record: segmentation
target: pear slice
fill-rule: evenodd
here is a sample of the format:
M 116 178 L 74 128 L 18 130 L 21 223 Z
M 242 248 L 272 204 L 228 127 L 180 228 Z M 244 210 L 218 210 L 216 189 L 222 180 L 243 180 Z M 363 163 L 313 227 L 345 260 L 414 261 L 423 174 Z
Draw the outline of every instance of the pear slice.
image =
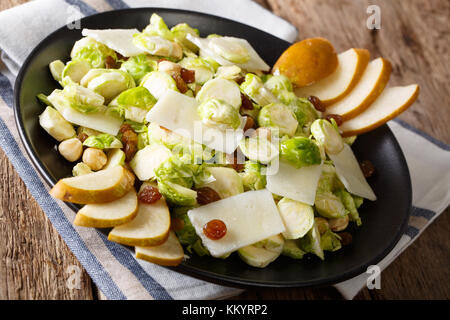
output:
M 392 68 L 390 62 L 387 60 L 382 58 L 378 58 L 369 63 L 359 81 L 350 93 L 341 100 L 327 107 L 325 114 L 338 114 L 345 120 L 351 119 L 359 114 L 369 107 L 372 102 L 381 94 L 389 80 Z
M 169 235 L 166 241 L 160 245 L 143 247 L 141 246 L 135 246 L 135 252 L 136 258 L 141 259 L 157 264 L 165 266 L 175 266 L 179 265 L 182 261 L 184 257 L 184 252 L 182 247 L 178 239 L 173 231 L 170 231 Z
M 135 178 L 131 172 L 121 166 L 117 166 L 112 168 L 74 177 L 61 179 L 57 183 L 50 191 L 50 195 L 58 199 L 69 202 L 81 204 L 89 204 L 104 203 L 114 201 L 122 197 L 132 189 Z
M 116 227 L 112 229 L 108 236 L 108 240 L 131 246 L 156 246 L 162 244 L 168 238 L 171 223 L 170 214 L 165 200 L 162 197 L 161 199 L 152 204 L 140 203 L 137 215 L 133 220 L 125 224 Z
M 292 83 L 298 87 L 308 86 L 329 76 L 335 71 L 338 65 L 338 58 L 334 48 L 328 40 L 323 38 L 318 37 L 316 38 L 309 38 L 293 44 L 281 54 L 272 69 L 272 74 L 281 74 L 286 76 L 290 79 Z
M 136 192 L 133 187 L 124 197 L 108 203 L 98 204 L 89 204 L 80 209 L 77 214 L 73 223 L 78 226 L 101 228 L 109 228 L 124 224 L 134 219 L 137 214 L 138 208 L 138 201 Z
M 358 135 L 372 130 L 382 125 L 395 117 L 410 107 L 417 98 L 420 90 L 418 84 L 412 84 L 412 85 L 401 87 L 393 87 L 385 89 L 375 102 L 366 110 L 353 119 L 345 121 L 339 128 L 343 131 L 343 137 Z
M 352 48 L 338 55 L 338 59 L 339 63 L 337 69 L 329 76 L 317 82 L 310 86 L 297 88 L 294 90 L 297 96 L 302 97 L 315 96 L 319 98 L 325 106 L 335 103 L 343 98 L 353 89 L 360 79 L 370 60 L 370 54 L 368 50 L 364 49 Z

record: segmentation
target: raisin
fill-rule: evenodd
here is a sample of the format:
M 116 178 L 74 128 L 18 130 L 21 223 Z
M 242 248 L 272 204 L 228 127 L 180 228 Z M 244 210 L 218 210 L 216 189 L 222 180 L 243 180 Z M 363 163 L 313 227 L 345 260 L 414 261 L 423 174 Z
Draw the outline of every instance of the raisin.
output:
M 81 133 L 78 134 L 77 137 L 82 143 L 89 137 L 86 133 L 81 132 Z
M 227 228 L 225 224 L 222 220 L 217 219 L 213 219 L 204 225 L 203 229 L 203 233 L 209 238 L 212 240 L 218 240 L 222 238 L 226 235 L 227 231 Z
M 110 56 L 107 56 L 105 59 L 105 68 L 108 69 L 113 69 L 117 68 L 117 66 L 116 62 L 114 58 Z
M 124 150 L 126 157 L 126 161 L 128 162 L 132 160 L 137 151 L 137 144 L 133 144 L 127 143 L 125 146 Z
M 132 128 L 130 124 L 122 124 L 120 128 L 120 132 L 123 133 L 129 130 L 132 130 Z
M 177 87 L 180 92 L 183 93 L 187 92 L 189 89 L 187 86 L 186 82 L 183 79 L 179 73 L 174 73 L 171 75 L 174 80 L 175 80 L 176 84 Z
M 241 85 L 245 80 L 245 78 L 244 77 L 240 77 L 236 79 L 235 82 L 239 85 Z
M 337 234 L 341 237 L 341 244 L 344 246 L 350 245 L 352 242 L 352 235 L 348 232 L 341 232 Z
M 364 177 L 368 178 L 372 176 L 375 172 L 375 168 L 371 161 L 367 160 L 363 160 L 360 164 L 361 169 L 364 175 Z
M 242 162 L 241 164 L 236 150 L 233 154 L 226 154 L 226 160 L 228 165 L 229 165 L 235 170 L 239 172 L 243 170 L 244 169 L 244 165 Z M 241 157 L 241 158 L 245 159 L 245 157 Z
M 325 119 L 331 122 L 331 118 L 332 120 L 333 118 L 338 126 L 342 125 L 343 121 L 342 117 L 340 115 L 334 114 L 330 114 L 326 116 Z
M 122 135 L 121 139 L 123 143 L 133 143 L 138 141 L 138 137 L 136 133 L 132 130 L 127 130 L 123 132 Z
M 139 193 L 138 197 L 139 201 L 143 203 L 150 204 L 154 203 L 160 199 L 161 199 L 162 195 L 161 194 L 157 188 L 152 186 L 145 186 Z
M 127 57 L 124 57 L 124 56 L 117 52 L 116 53 L 117 59 L 122 61 L 126 61 L 130 58 Z
M 241 99 L 242 101 L 241 108 L 247 110 L 253 110 L 254 108 L 253 104 L 249 98 L 245 95 L 242 92 L 241 95 Z
M 184 227 L 184 222 L 181 218 L 175 217 L 174 216 L 171 220 L 171 226 L 172 230 L 176 232 L 182 230 Z
M 137 151 L 138 140 L 138 136 L 137 135 L 134 131 L 129 129 L 129 130 L 124 131 L 122 134 L 121 140 L 124 145 L 124 151 L 126 156 L 126 160 L 127 162 L 131 160 L 134 156 Z
M 247 116 L 245 125 L 243 131 L 246 132 L 246 131 L 255 127 L 255 123 L 254 119 L 251 116 Z
M 197 192 L 197 202 L 201 205 L 205 205 L 209 203 L 217 201 L 221 199 L 218 193 L 213 189 L 209 187 L 203 187 L 196 190 Z
M 322 102 L 318 97 L 314 96 L 309 96 L 308 99 L 313 105 L 315 109 L 321 112 L 324 112 L 326 108 L 325 107 Z
M 194 83 L 195 81 L 195 72 L 194 70 L 190 70 L 183 68 L 181 68 L 180 74 L 182 79 L 188 84 L 190 83 Z

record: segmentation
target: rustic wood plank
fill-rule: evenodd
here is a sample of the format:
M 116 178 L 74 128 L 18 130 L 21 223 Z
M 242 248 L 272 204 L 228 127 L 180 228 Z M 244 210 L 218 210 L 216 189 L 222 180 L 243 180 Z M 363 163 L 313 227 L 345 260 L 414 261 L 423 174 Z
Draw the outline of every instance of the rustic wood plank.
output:
M 8 9 L 21 4 L 28 2 L 30 0 L 1 0 L 0 3 L 0 11 Z
M 73 255 L 31 195 L 1 149 L 0 150 L 0 238 L 2 242 L 0 249 L 0 299 L 93 299 L 91 280 L 78 261 Z M 80 289 L 67 286 L 70 275 L 70 266 L 74 266 L 80 270 Z
M 393 1 L 367 0 L 357 1 L 343 0 L 339 1 L 329 0 L 266 0 L 270 7 L 275 13 L 293 23 L 299 29 L 299 38 L 322 36 L 330 40 L 338 52 L 354 47 L 362 47 L 370 50 L 372 57 L 383 56 L 392 62 L 393 68 L 390 85 L 417 83 L 422 87 L 418 101 L 399 118 L 450 145 L 450 113 L 446 107 L 450 105 L 450 96 L 448 92 L 448 80 L 450 73 L 448 66 L 450 62 L 449 47 L 450 32 L 448 26 L 448 18 L 450 11 L 450 2 L 443 0 L 403 0 Z M 366 20 L 369 15 L 365 12 L 370 3 L 379 5 L 381 12 L 381 30 L 369 30 L 366 26 Z
M 416 241 L 390 266 L 381 274 L 381 290 L 370 290 L 373 299 L 450 299 L 450 286 L 448 282 L 450 278 L 450 270 L 447 265 L 450 260 L 450 243 L 448 240 L 448 236 L 450 229 L 450 211 L 448 208 L 440 217 L 436 219 Z
M 76 299 L 91 300 L 97 297 L 90 277 L 64 242 L 27 189 L 2 150 L 0 149 L 0 238 L 3 244 L 0 248 L 0 299 Z M 72 267 L 79 268 L 80 272 L 79 289 L 67 285 L 70 275 L 70 271 Z M 0 0 L 0 11 L 28 2 L 30 0 Z
M 351 47 L 364 47 L 369 49 L 373 57 L 381 55 L 389 59 L 394 65 L 391 84 L 420 83 L 421 94 L 417 103 L 399 117 L 407 122 L 446 143 L 450 143 L 450 130 L 447 124 L 450 120 L 448 85 L 449 71 L 448 66 L 450 61 L 448 19 L 450 4 L 444 0 L 353 1 L 347 0 L 255 0 L 260 4 L 296 25 L 300 32 L 299 38 L 322 36 L 330 39 L 339 52 Z M 91 299 L 96 296 L 91 289 L 91 282 L 85 271 L 82 272 L 82 290 L 69 290 L 65 284 L 67 277 L 65 270 L 70 265 L 81 266 L 53 228 L 12 167 L 1 149 L 0 151 L 0 239 L 6 239 L 6 245 L 0 248 L 0 299 L 40 298 L 45 299 Z M 446 299 L 450 298 L 448 263 L 450 256 L 448 236 L 449 216 L 448 208 L 412 246 L 382 273 L 382 289 L 374 291 L 364 290 L 355 298 L 360 299 L 401 299 L 434 298 Z M 334 289 L 330 287 L 309 289 L 276 289 L 250 290 L 239 297 L 245 299 L 340 299 L 339 293 Z M 367 16 L 366 9 L 369 4 L 379 4 L 382 15 L 382 28 L 378 31 L 370 31 L 365 26 Z M 22 3 L 28 0 L 1 0 L 0 11 Z
M 352 47 L 363 47 L 369 49 L 373 57 L 382 56 L 388 58 L 394 65 L 391 83 L 397 85 L 417 82 L 421 87 L 421 93 L 418 101 L 399 118 L 450 145 L 450 113 L 448 109 L 450 98 L 448 92 L 449 64 L 450 60 L 448 18 L 450 10 L 449 1 L 404 0 L 392 1 L 308 0 L 267 0 L 259 1 L 278 15 L 293 23 L 299 30 L 299 39 L 321 36 L 329 39 L 340 52 Z M 447 265 L 450 260 L 448 234 L 448 212 L 448 208 L 411 247 L 382 273 L 382 290 L 363 290 L 355 299 L 448 299 L 450 292 L 448 281 L 441 281 L 449 278 Z M 290 289 L 287 294 L 277 290 L 253 291 L 242 294 L 242 298 L 262 297 L 267 298 L 324 298 L 333 297 L 333 292 L 328 289 L 310 290 Z M 379 5 L 381 9 L 381 30 L 371 31 L 366 28 L 366 9 L 370 3 Z

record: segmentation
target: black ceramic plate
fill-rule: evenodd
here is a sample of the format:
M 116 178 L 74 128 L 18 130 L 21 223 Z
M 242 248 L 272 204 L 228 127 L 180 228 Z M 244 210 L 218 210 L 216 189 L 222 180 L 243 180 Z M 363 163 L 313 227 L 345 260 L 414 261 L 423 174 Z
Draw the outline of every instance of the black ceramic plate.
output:
M 321 261 L 314 257 L 307 257 L 298 261 L 281 257 L 264 269 L 253 268 L 241 261 L 235 254 L 225 260 L 193 256 L 174 270 L 218 283 L 239 286 L 297 287 L 331 284 L 346 279 L 366 271 L 367 266 L 378 263 L 397 243 L 405 228 L 411 207 L 411 187 L 409 173 L 404 157 L 396 140 L 387 126 L 383 126 L 378 129 L 359 137 L 353 148 L 358 158 L 371 160 L 377 169 L 376 174 L 369 181 L 379 199 L 374 202 L 366 201 L 359 211 L 363 222 L 361 227 L 351 229 L 353 244 L 337 252 L 326 254 L 326 261 Z M 48 70 L 48 64 L 55 59 L 68 60 L 72 44 L 81 37 L 81 30 L 70 30 L 64 27 L 51 34 L 34 49 L 24 64 L 17 78 L 15 86 L 15 111 L 16 121 L 21 138 L 35 166 L 47 182 L 52 186 L 59 179 L 71 175 L 72 164 L 65 161 L 56 151 L 55 142 L 38 124 L 38 116 L 43 110 L 43 106 L 35 99 L 38 93 L 50 94 L 57 87 Z M 148 23 L 150 15 L 155 12 L 161 15 L 169 26 L 184 22 L 199 29 L 203 36 L 212 33 L 241 37 L 247 39 L 270 66 L 290 44 L 271 35 L 240 23 L 209 15 L 177 10 L 147 8 L 112 11 L 91 16 L 81 20 L 82 28 L 100 29 L 113 28 L 144 28 Z M 71 205 L 74 210 L 78 207 Z

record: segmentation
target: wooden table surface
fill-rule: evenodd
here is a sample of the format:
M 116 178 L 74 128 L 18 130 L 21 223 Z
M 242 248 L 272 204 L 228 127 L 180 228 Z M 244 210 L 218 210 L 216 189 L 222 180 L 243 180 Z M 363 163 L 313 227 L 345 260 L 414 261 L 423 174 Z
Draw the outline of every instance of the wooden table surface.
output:
M 418 83 L 422 89 L 417 102 L 398 118 L 450 145 L 450 104 L 449 85 L 450 71 L 449 32 L 450 2 L 446 0 L 392 0 L 388 1 L 342 0 L 257 0 L 260 4 L 295 25 L 299 31 L 299 38 L 321 36 L 329 39 L 339 53 L 351 47 L 362 47 L 370 50 L 372 57 L 382 56 L 392 61 L 393 67 L 390 84 Z M 92 281 L 62 240 L 31 195 L 5 155 L 0 148 L 0 270 L 0 299 L 98 299 L 102 298 Z M 450 218 L 448 209 L 394 262 L 381 275 L 381 290 L 363 289 L 355 299 L 450 299 L 450 275 L 448 265 L 450 261 L 450 247 L 449 234 Z M 238 297 L 244 299 L 341 299 L 339 293 L 332 287 L 307 289 L 278 289 L 250 290 Z M 381 9 L 381 30 L 368 30 L 366 26 L 368 4 L 377 4 Z M 68 289 L 66 283 L 68 275 L 64 272 L 69 265 L 79 266 L 83 273 L 81 289 Z M 28 0 L 0 0 L 0 11 L 22 3 Z

